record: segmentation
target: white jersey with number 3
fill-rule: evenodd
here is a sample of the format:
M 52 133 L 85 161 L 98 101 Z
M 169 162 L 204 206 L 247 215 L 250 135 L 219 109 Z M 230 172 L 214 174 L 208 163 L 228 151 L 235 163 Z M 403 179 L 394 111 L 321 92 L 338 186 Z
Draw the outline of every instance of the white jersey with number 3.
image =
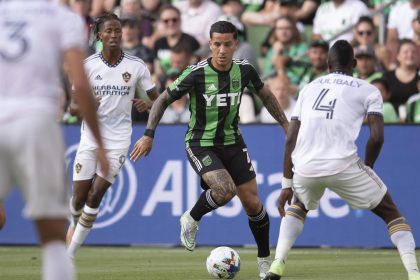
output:
M 145 63 L 140 58 L 123 53 L 120 60 L 115 65 L 109 65 L 100 52 L 89 57 L 85 61 L 85 68 L 91 86 L 96 97 L 100 97 L 100 104 L 97 113 L 105 149 L 125 149 L 129 147 L 131 141 L 132 125 L 131 116 L 132 100 L 135 96 L 136 87 L 142 88 L 146 92 L 152 91 L 155 87 L 148 69 Z M 94 137 L 89 128 L 84 124 L 82 124 L 81 131 L 81 144 L 91 147 L 96 147 L 96 142 Z
M 61 79 L 59 75 L 63 58 L 63 52 L 74 47 L 83 49 L 85 45 L 83 37 L 83 21 L 80 17 L 63 7 L 48 1 L 8 1 L 0 3 L 0 123 L 30 114 L 48 114 L 56 116 L 58 109 Z
M 382 114 L 382 98 L 380 93 L 375 87 L 360 79 L 337 73 L 332 73 L 314 80 L 301 91 L 292 116 L 292 120 L 299 120 L 301 124 L 295 148 L 292 154 L 292 159 L 295 173 L 307 177 L 318 177 L 331 175 L 339 173 L 358 160 L 357 149 L 355 142 L 359 134 L 364 119 L 367 114 Z

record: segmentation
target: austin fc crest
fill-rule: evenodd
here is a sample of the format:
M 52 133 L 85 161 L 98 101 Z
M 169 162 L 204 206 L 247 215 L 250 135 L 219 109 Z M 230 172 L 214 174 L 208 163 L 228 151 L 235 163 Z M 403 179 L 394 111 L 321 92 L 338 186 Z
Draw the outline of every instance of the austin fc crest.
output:
M 234 89 L 238 89 L 239 87 L 239 79 L 232 79 L 232 86 Z
M 131 74 L 127 72 L 126 72 L 122 74 L 123 80 L 127 83 L 128 83 L 131 77 Z

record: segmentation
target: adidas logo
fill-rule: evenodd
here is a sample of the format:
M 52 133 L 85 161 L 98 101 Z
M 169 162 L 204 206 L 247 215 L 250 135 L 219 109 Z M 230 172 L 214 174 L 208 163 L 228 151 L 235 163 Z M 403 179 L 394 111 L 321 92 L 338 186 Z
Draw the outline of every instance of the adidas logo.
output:
M 102 77 L 98 74 L 95 78 L 94 80 L 102 80 Z
M 214 84 L 210 84 L 210 85 L 207 89 L 207 90 L 212 91 L 213 91 L 217 90 L 216 86 Z

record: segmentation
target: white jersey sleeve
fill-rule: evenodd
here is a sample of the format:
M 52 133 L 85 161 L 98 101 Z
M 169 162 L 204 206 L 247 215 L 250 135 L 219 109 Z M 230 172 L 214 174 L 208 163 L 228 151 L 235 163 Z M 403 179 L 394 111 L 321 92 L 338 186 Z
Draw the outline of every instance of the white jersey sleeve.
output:
M 365 108 L 368 115 L 370 113 L 381 114 L 382 116 L 383 112 L 383 102 L 382 97 L 380 92 L 375 87 L 375 90 L 370 94 L 368 96 L 365 101 Z
M 61 50 L 67 50 L 73 48 L 79 48 L 84 49 L 86 45 L 83 35 L 84 24 L 82 19 L 77 15 L 68 11 L 63 11 L 63 18 L 60 22 L 62 31 L 61 32 Z
M 143 89 L 146 93 L 150 93 L 154 88 L 155 90 L 155 85 L 151 77 L 150 71 L 148 69 L 146 65 L 145 65 L 143 61 L 142 64 L 144 65 L 143 69 L 143 73 L 140 75 L 140 79 L 138 81 L 138 86 Z

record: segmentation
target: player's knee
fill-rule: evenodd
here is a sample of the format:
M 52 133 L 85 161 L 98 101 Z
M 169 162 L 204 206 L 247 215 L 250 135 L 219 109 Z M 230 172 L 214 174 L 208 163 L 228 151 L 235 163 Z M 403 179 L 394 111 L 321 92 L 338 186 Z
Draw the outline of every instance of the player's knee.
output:
M 307 213 L 308 212 L 303 205 L 303 204 L 299 202 L 300 203 L 293 203 L 286 211 L 286 215 L 288 215 L 296 218 L 302 221 L 303 222 L 305 221 Z
M 232 200 L 236 195 L 236 188 L 231 186 L 228 184 L 224 185 L 215 185 L 211 186 L 212 192 L 212 196 L 215 200 L 218 205 L 222 206 L 226 204 Z
M 97 208 L 92 208 L 86 205 L 83 209 L 82 215 L 80 216 L 79 223 L 83 226 L 87 228 L 91 228 L 96 219 L 99 212 L 99 209 Z

